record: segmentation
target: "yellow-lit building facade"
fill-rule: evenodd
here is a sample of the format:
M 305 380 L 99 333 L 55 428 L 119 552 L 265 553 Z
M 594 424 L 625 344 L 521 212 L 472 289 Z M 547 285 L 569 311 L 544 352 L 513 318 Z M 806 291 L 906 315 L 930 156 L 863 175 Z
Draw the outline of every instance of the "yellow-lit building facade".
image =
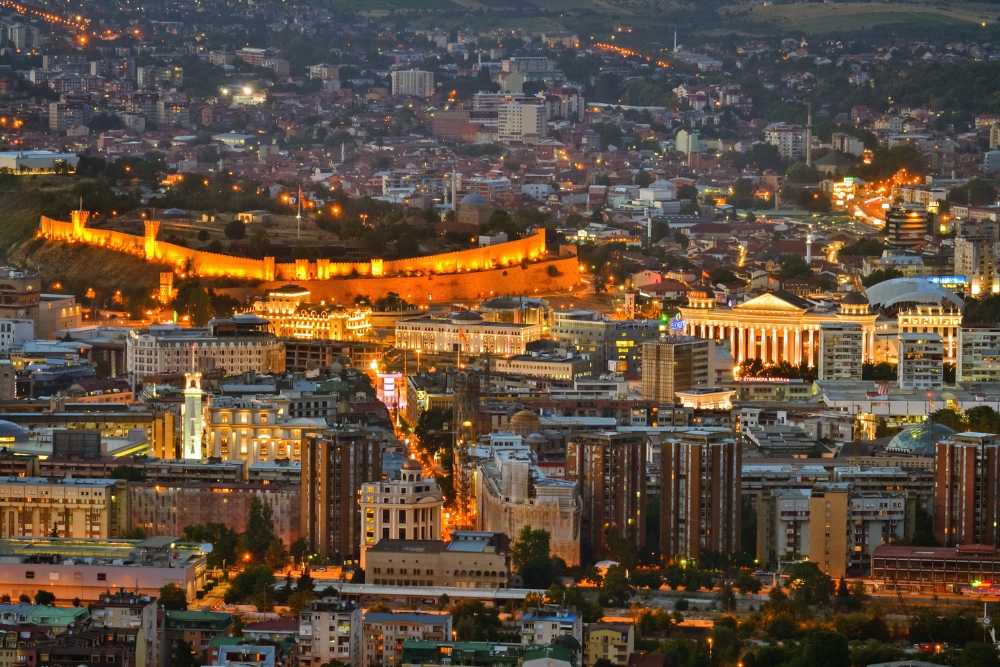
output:
M 313 436 L 327 430 L 326 419 L 306 417 L 287 419 L 288 400 L 280 397 L 272 397 L 266 400 L 250 399 L 235 399 L 231 397 L 216 397 L 208 408 L 208 415 L 205 426 L 205 448 L 209 455 L 226 460 L 244 460 L 250 465 L 263 461 L 282 459 L 300 460 L 300 447 L 303 436 Z
M 962 314 L 960 310 L 933 305 L 922 305 L 898 311 L 898 333 L 938 333 L 941 337 L 944 350 L 944 364 L 955 364 L 960 329 L 962 324 Z
M 305 340 L 354 340 L 366 338 L 372 330 L 371 315 L 372 311 L 370 307 L 345 308 L 341 306 L 311 303 L 311 291 L 295 285 L 287 285 L 268 293 L 265 300 L 254 303 L 254 312 L 270 321 L 277 336 L 281 338 L 293 338 Z
M 718 341 L 729 340 L 736 364 L 755 358 L 766 364 L 775 364 L 786 361 L 796 366 L 804 362 L 811 368 L 819 362 L 820 331 L 824 323 L 859 323 L 863 331 L 863 361 L 868 362 L 874 358 L 877 313 L 869 313 L 869 303 L 862 295 L 853 293 L 840 303 L 833 302 L 819 303 L 803 299 L 782 290 L 767 293 L 731 307 L 719 306 L 709 288 L 699 287 L 690 293 L 688 306 L 679 308 L 684 334 Z
M 630 623 L 606 623 L 596 622 L 588 624 L 585 633 L 583 663 L 584 667 L 592 667 L 599 661 L 603 659 L 609 661 L 614 665 L 624 667 L 629 664 L 629 656 L 633 654 L 635 649 L 635 627 Z

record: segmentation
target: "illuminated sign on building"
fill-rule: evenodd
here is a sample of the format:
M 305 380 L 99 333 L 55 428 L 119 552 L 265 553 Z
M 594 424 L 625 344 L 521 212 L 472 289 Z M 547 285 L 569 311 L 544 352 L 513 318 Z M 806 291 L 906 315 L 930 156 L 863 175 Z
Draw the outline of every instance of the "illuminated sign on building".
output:
M 670 322 L 669 327 L 672 332 L 679 332 L 684 331 L 686 325 L 686 321 L 682 320 L 679 312 Z
M 925 279 L 932 283 L 939 284 L 946 287 L 951 286 L 967 286 L 968 281 L 966 276 L 927 276 Z

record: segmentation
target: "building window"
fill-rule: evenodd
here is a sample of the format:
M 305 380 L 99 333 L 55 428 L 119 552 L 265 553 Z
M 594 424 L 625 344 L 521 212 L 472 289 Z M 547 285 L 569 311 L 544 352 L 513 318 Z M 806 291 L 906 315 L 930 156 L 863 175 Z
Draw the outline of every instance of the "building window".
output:
M 34 571 L 26 571 L 25 574 L 25 578 L 28 579 L 34 579 L 35 575 Z
M 406 510 L 400 510 L 399 509 L 398 514 L 399 523 L 406 523 L 407 521 Z

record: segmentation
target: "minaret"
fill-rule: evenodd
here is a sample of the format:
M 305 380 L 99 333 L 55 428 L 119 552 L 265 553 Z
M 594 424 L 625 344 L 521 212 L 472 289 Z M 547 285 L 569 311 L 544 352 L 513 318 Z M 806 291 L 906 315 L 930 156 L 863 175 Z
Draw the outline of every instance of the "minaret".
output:
M 806 152 L 806 164 L 811 167 L 811 133 L 812 127 L 811 106 L 810 102 L 808 106 L 807 116 L 806 137 L 805 136 L 806 146 L 805 145 Z
M 676 54 L 678 49 L 677 44 L 677 31 L 675 28 L 674 34 L 673 45 L 673 49 L 672 53 Z
M 812 240 L 811 229 L 807 232 L 806 245 L 806 251 L 805 260 L 807 264 L 811 266 L 812 256 Z
M 196 371 L 196 346 L 191 346 L 192 364 L 191 372 L 185 374 L 184 396 L 185 400 L 183 422 L 182 458 L 186 460 L 202 460 L 202 402 L 201 373 Z
M 456 200 L 457 190 L 457 160 L 453 160 L 453 168 L 451 180 L 451 200 L 452 210 L 456 212 L 457 216 Z

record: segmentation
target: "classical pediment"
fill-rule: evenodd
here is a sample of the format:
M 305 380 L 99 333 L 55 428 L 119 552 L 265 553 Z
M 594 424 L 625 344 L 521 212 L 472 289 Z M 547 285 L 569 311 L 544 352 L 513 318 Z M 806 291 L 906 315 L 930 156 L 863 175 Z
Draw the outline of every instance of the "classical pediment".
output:
M 733 310 L 748 311 L 770 311 L 786 313 L 802 313 L 808 309 L 808 302 L 789 293 L 783 294 L 779 291 L 764 294 L 734 306 Z

